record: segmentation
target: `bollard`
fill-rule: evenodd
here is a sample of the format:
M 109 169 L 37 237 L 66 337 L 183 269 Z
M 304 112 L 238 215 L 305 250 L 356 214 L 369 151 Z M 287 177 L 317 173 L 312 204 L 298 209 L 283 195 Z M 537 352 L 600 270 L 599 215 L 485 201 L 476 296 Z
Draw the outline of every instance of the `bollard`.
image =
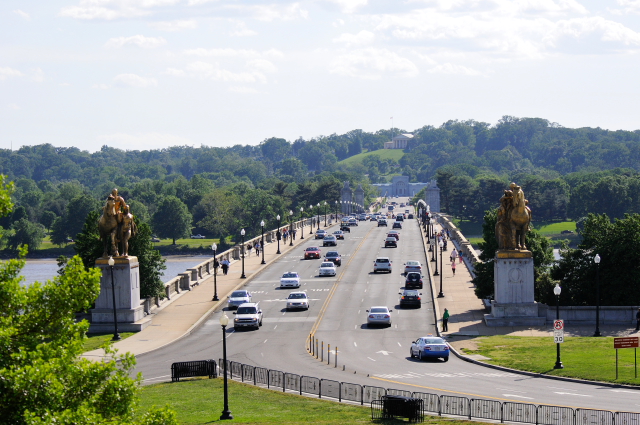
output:
M 312 352 L 312 335 L 310 332 L 309 339 L 309 346 L 308 350 L 311 354 Z
M 330 344 L 328 344 L 328 349 L 327 354 L 328 352 L 327 361 L 328 366 L 330 363 Z
M 318 357 L 318 341 L 319 340 L 315 339 L 315 356 L 317 360 Z
M 334 360 L 335 358 L 335 363 L 334 367 L 337 368 L 337 362 L 338 352 L 338 348 L 336 345 L 335 352 Z
M 320 358 L 323 363 L 324 359 L 324 343 L 325 342 L 321 341 L 321 348 L 320 355 L 321 353 L 321 358 Z

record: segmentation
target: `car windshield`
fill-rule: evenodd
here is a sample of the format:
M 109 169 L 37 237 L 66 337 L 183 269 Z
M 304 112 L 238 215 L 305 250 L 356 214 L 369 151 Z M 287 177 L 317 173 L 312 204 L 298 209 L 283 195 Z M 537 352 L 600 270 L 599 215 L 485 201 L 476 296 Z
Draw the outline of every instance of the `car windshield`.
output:
M 375 261 L 378 263 L 387 263 L 390 261 L 386 258 L 380 258 Z
M 237 311 L 237 314 L 255 314 L 256 312 L 256 308 L 254 307 L 239 307 Z
M 339 256 L 338 252 L 332 251 L 328 252 L 327 252 L 325 256 L 328 257 L 337 257 Z
M 324 239 L 331 240 L 335 238 L 333 235 L 326 235 L 324 238 Z
M 405 264 L 408 266 L 418 266 L 420 263 L 417 261 L 409 261 Z
M 335 265 L 331 262 L 326 262 L 322 263 L 320 267 L 323 268 L 327 267 L 329 268 L 333 268 L 334 266 Z
M 288 299 L 303 299 L 307 298 L 306 294 L 302 293 L 293 293 L 289 295 Z
M 412 290 L 406 290 L 408 291 L 404 291 L 404 296 L 418 296 L 418 291 Z
M 424 339 L 424 341 L 425 344 L 444 344 L 444 340 L 443 340 L 440 338 L 428 338 Z
M 407 276 L 407 280 L 412 281 L 416 281 L 420 279 L 420 274 L 416 273 L 409 273 Z
M 319 249 L 316 247 L 310 247 L 305 250 L 307 251 L 316 251 Z
M 283 276 L 283 278 L 296 278 L 298 277 L 296 273 L 285 273 Z
M 246 291 L 234 291 L 231 296 L 233 298 L 246 297 L 247 295 Z
M 370 312 L 373 313 L 388 313 L 388 310 L 385 308 L 371 308 Z

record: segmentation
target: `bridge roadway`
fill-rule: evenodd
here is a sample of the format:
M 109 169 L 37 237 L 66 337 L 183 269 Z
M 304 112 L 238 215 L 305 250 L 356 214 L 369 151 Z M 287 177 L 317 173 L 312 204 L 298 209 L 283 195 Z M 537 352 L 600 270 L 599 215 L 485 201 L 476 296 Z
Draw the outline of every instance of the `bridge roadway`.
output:
M 403 262 L 414 258 L 426 264 L 425 251 L 417 220 L 404 221 L 398 248 L 384 248 L 384 239 L 390 227 L 377 227 L 375 222 L 360 222 L 337 246 L 344 259 L 336 277 L 317 277 L 320 260 L 303 260 L 303 249 L 321 242 L 309 237 L 245 285 L 252 292 L 254 301 L 259 301 L 264 314 L 263 325 L 259 330 L 235 331 L 232 326 L 233 314 L 227 311 L 230 321 L 227 331 L 227 353 L 230 360 L 291 373 L 364 385 L 505 401 L 556 405 L 577 408 L 640 412 L 639 391 L 629 388 L 555 380 L 498 370 L 463 361 L 452 354 L 449 362 L 435 361 L 422 362 L 409 358 L 409 348 L 413 340 L 430 333 L 436 334 L 436 320 L 430 287 L 426 282 L 430 274 L 426 270 L 421 309 L 401 309 L 398 305 L 398 293 L 403 285 Z M 219 321 L 222 311 L 216 311 L 192 334 L 165 347 L 137 357 L 136 373 L 142 372 L 145 384 L 169 381 L 172 362 L 222 358 L 222 333 Z M 279 289 L 279 279 L 285 271 L 297 271 L 301 277 L 301 287 L 310 297 L 309 311 L 285 311 L 285 300 L 291 289 Z M 371 329 L 366 326 L 366 310 L 374 305 L 386 305 L 393 309 L 391 327 Z M 389 256 L 393 263 L 393 273 L 372 274 L 373 260 L 378 256 Z M 310 355 L 307 349 L 311 331 L 324 345 L 324 363 Z M 327 364 L 327 344 L 332 350 L 331 363 Z M 333 351 L 338 348 L 337 368 Z M 323 252 L 333 248 L 321 248 Z

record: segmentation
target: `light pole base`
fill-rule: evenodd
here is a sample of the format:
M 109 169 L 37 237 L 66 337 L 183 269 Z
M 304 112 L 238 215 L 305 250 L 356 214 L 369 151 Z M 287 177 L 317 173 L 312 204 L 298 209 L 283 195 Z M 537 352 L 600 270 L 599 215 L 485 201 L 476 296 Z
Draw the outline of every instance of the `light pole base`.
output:
M 555 366 L 554 364 L 554 369 L 563 369 L 564 367 L 562 363 L 563 362 L 556 362 Z
M 219 301 L 219 299 L 217 295 L 214 295 L 213 299 L 212 297 L 212 301 Z
M 439 272 L 437 271 L 436 270 L 433 274 L 433 276 L 439 276 Z
M 112 341 L 117 341 L 121 340 L 121 337 L 119 333 L 118 333 L 114 334 L 114 335 L 112 339 Z
M 443 298 L 445 297 L 443 293 L 441 292 L 440 292 L 437 297 L 439 298 Z
M 261 264 L 265 265 L 263 264 L 266 264 L 266 262 L 267 261 L 263 260 L 262 259 Z
M 245 274 L 243 274 L 239 277 L 242 279 L 245 279 L 246 278 Z
M 596 337 L 600 337 L 602 336 L 600 331 L 598 330 L 597 329 L 593 336 Z
M 233 417 L 230 411 L 226 410 L 224 412 L 223 410 L 221 417 L 220 415 L 220 420 L 232 420 L 233 418 Z

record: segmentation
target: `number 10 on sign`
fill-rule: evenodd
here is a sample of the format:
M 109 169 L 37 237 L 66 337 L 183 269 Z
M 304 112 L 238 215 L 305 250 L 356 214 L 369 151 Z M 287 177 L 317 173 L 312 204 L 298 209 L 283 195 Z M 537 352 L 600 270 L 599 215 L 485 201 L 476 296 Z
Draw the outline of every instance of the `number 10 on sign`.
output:
M 564 331 L 562 330 L 555 330 L 554 333 L 554 343 L 563 343 L 564 341 Z

